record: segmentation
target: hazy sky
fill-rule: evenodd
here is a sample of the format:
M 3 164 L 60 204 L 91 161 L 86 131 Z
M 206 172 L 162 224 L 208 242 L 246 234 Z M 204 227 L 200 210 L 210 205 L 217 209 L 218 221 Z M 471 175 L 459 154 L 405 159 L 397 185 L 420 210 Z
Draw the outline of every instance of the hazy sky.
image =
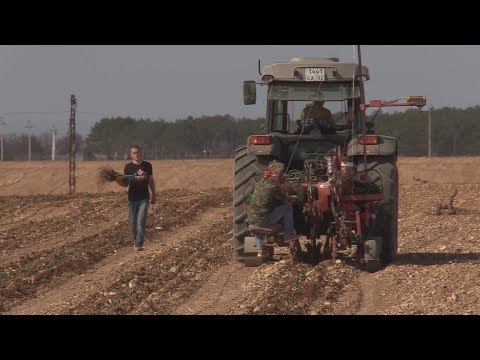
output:
M 74 94 L 78 100 L 77 117 L 77 132 L 86 134 L 91 126 L 105 116 L 130 116 L 173 121 L 180 118 L 229 114 L 237 118 L 246 117 L 253 118 L 265 116 L 265 87 L 257 88 L 258 96 L 256 105 L 244 106 L 242 98 L 242 80 L 260 80 L 257 68 L 258 58 L 263 66 L 276 61 L 287 61 L 293 57 L 339 57 L 341 61 L 352 61 L 354 54 L 353 45 L 173 45 L 77 46 L 36 45 L 32 46 L 0 46 L 0 115 L 4 116 L 6 126 L 0 126 L 2 134 L 26 132 L 27 120 L 31 121 L 35 133 L 49 131 L 54 124 L 60 135 L 66 134 L 70 107 L 70 95 Z M 362 47 L 362 63 L 369 67 L 371 79 L 366 84 L 366 99 L 392 100 L 409 95 L 426 95 L 428 103 L 436 108 L 447 106 L 461 108 L 480 104 L 480 46 L 434 45 L 383 45 L 367 46 Z M 393 108 L 400 111 L 404 108 Z

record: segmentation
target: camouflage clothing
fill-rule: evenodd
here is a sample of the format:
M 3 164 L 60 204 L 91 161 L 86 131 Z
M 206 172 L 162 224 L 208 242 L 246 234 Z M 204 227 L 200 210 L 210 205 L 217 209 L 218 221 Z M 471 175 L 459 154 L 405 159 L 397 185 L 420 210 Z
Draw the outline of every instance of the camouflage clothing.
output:
M 280 186 L 276 181 L 269 177 L 263 177 L 256 186 L 250 202 L 250 209 L 248 213 L 246 221 L 250 224 L 262 226 L 261 225 L 266 216 L 272 212 L 274 208 L 288 202 L 287 198 Z

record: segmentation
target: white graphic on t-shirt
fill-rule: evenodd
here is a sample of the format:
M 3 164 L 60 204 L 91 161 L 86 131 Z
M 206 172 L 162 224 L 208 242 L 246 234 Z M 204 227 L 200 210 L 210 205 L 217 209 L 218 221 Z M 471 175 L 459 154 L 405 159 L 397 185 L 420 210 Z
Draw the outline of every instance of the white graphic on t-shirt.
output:
M 146 180 L 147 175 L 146 174 L 142 169 L 138 169 L 135 175 L 135 180 L 138 181 L 142 181 Z

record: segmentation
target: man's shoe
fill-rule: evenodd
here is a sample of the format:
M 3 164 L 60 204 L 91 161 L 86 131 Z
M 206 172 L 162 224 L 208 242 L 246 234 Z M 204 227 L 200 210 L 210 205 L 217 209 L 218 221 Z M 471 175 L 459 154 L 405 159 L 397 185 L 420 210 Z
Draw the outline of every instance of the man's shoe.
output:
M 134 248 L 136 251 L 142 251 L 143 250 L 143 246 L 139 246 L 135 245 Z

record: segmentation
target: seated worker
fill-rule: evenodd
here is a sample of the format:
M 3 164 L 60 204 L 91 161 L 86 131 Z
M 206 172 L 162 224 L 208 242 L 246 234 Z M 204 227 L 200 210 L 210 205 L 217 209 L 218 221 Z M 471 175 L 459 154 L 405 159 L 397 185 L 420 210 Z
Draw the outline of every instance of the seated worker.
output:
M 250 203 L 250 208 L 248 212 L 246 222 L 261 227 L 267 227 L 277 223 L 283 218 L 283 227 L 284 241 L 287 242 L 292 240 L 299 239 L 295 232 L 293 215 L 293 206 L 288 200 L 288 196 L 294 193 L 294 191 L 290 184 L 284 180 L 283 173 L 285 167 L 283 163 L 273 160 L 268 166 L 262 178 L 255 187 Z M 263 246 L 263 238 L 256 236 L 257 248 L 259 257 L 264 257 Z
M 315 100 L 313 104 L 307 105 L 302 111 L 300 115 L 300 119 L 301 123 L 298 125 L 301 126 L 302 122 L 308 119 L 313 119 L 317 128 L 320 129 L 323 134 L 333 134 L 337 131 L 344 130 L 349 128 L 349 124 L 341 125 L 337 125 L 333 119 L 331 112 L 323 106 L 325 102 L 324 100 Z

